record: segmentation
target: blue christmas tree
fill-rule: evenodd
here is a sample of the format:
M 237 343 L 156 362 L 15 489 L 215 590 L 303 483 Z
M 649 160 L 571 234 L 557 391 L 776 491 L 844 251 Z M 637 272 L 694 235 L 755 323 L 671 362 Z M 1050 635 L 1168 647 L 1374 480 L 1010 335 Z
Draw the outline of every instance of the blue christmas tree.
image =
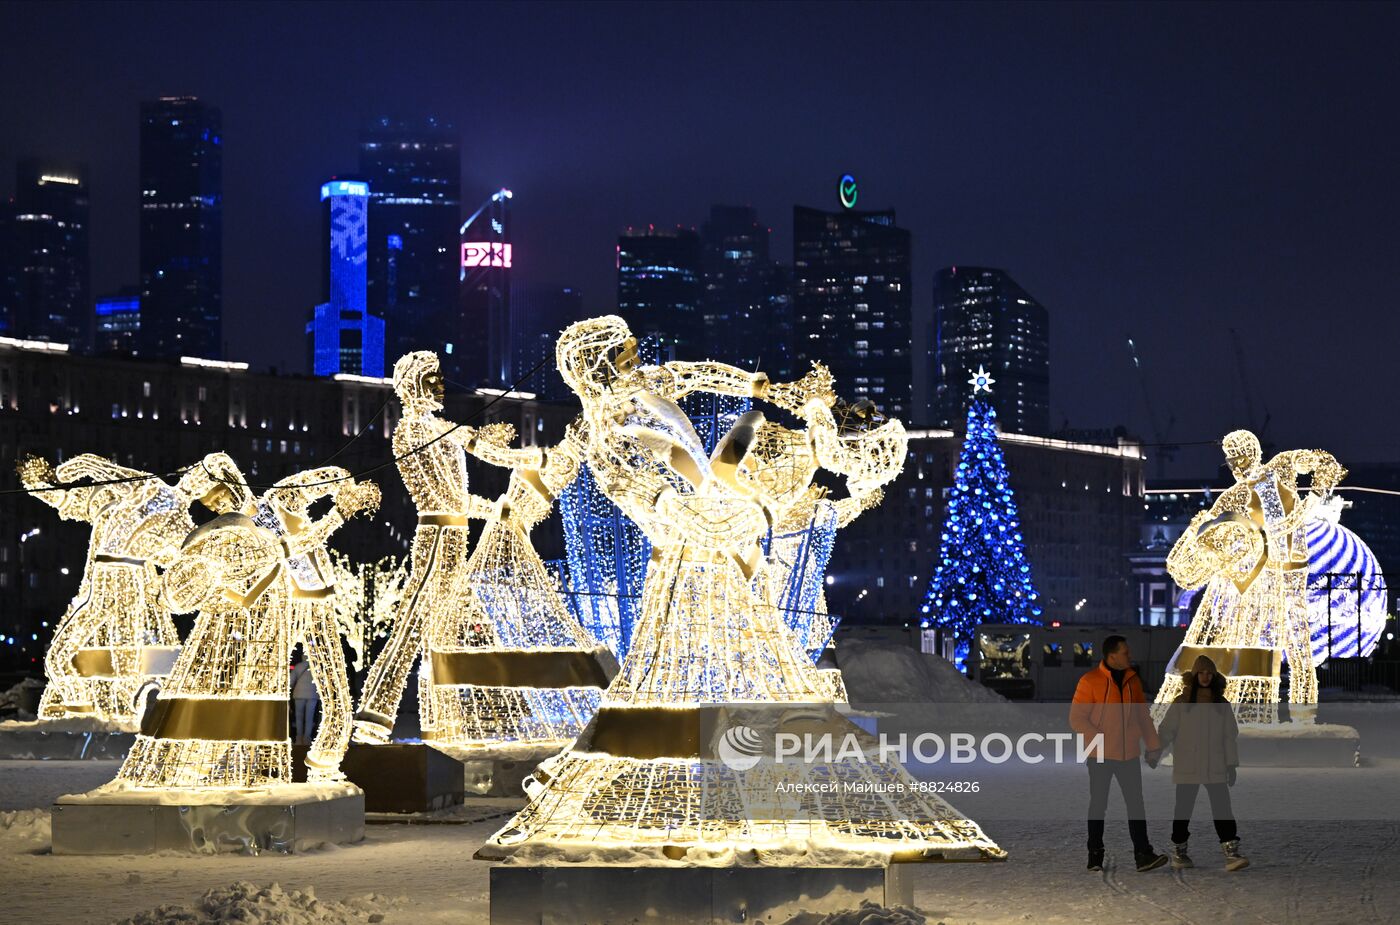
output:
M 943 527 L 938 564 L 921 607 L 921 624 L 942 626 L 954 634 L 960 655 L 967 650 L 974 628 L 981 623 L 1040 623 L 1041 610 L 1024 544 L 1017 508 L 998 438 L 994 408 L 975 397 L 979 391 L 988 391 L 993 380 L 981 368 L 973 378 L 974 396 L 969 407 L 966 432 Z

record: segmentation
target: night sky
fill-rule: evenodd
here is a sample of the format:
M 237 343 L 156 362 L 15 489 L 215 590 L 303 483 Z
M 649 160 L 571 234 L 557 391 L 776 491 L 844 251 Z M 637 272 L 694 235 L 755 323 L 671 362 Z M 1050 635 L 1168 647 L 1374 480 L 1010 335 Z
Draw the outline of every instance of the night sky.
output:
M 436 115 L 457 125 L 462 146 L 465 211 L 502 184 L 514 189 L 515 272 L 532 283 L 580 286 L 590 311 L 613 306 L 615 235 L 627 225 L 700 225 L 712 202 L 751 203 L 774 232 L 774 254 L 790 262 L 792 204 L 837 208 L 836 181 L 846 171 L 859 179 L 861 208 L 893 207 L 914 236 L 916 317 L 930 313 L 932 273 L 949 263 L 1003 267 L 1049 308 L 1052 326 L 1052 421 L 1086 429 L 1125 424 L 1152 440 L 1125 338 L 1135 337 L 1161 418 L 1176 417 L 1172 440 L 1206 442 L 1247 421 L 1229 327 L 1239 329 L 1256 403 L 1273 416 L 1268 436 L 1281 445 L 1323 445 L 1347 461 L 1400 460 L 1394 357 L 1400 326 L 1400 7 L 1341 5 L 1076 5 L 874 6 L 273 4 L 0 6 L 0 192 L 12 193 L 14 158 L 28 153 L 85 160 L 91 167 L 94 291 L 137 282 L 138 101 L 190 93 L 223 108 L 225 147 L 225 323 L 231 358 L 301 370 L 305 314 L 320 294 L 318 184 L 330 175 L 355 170 L 357 130 L 367 117 Z M 1201 447 L 1189 468 L 1208 472 L 1217 452 Z

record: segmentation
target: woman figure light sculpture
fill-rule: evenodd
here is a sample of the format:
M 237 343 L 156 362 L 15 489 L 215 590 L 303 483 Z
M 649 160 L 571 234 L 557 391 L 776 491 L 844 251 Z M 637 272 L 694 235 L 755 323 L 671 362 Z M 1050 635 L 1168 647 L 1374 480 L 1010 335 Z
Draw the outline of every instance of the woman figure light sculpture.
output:
M 63 462 L 55 469 L 45 460 L 29 456 L 17 466 L 23 485 L 39 499 L 56 508 L 63 519 L 89 521 L 92 532 L 79 592 L 57 625 L 44 661 L 48 681 L 37 713 L 42 720 L 88 715 L 126 725 L 137 721 L 139 689 L 150 676 L 165 673 L 154 657 L 173 651 L 180 641 L 170 615 L 157 601 L 158 569 L 168 567 L 178 554 L 180 543 L 193 527 L 188 507 L 215 490 L 204 465 L 195 465 L 172 487 L 155 475 L 122 466 L 90 453 Z M 204 460 L 211 466 L 228 457 L 215 453 Z
M 1241 721 L 1270 722 L 1277 720 L 1281 657 L 1286 652 L 1290 668 L 1289 703 L 1294 720 L 1311 720 L 1317 705 L 1317 679 L 1312 657 L 1307 602 L 1308 553 L 1305 524 L 1314 508 L 1347 473 L 1331 454 L 1318 450 L 1288 450 L 1263 463 L 1259 440 L 1251 433 L 1240 429 L 1223 438 L 1223 451 L 1236 481 L 1208 510 L 1197 513 L 1168 556 L 1168 571 L 1183 589 L 1206 587 L 1184 641 L 1167 667 L 1154 712 L 1161 714 L 1181 691 L 1180 665 L 1190 665 L 1200 654 L 1209 657 L 1229 679 L 1224 696 L 1235 704 Z M 1299 492 L 1298 476 L 1312 476 L 1306 495 Z
M 377 745 L 388 742 L 413 662 L 423 654 L 419 675 L 420 727 L 427 738 L 437 729 L 432 661 L 425 648 L 427 636 L 440 632 L 433 621 L 448 616 L 458 597 L 468 557 L 469 519 L 492 517 L 498 506 L 468 491 L 467 453 L 491 464 L 512 468 L 538 468 L 543 461 L 540 449 L 515 450 L 505 445 L 514 437 L 509 425 L 495 424 L 479 428 L 454 425 L 441 417 L 445 388 L 438 357 L 430 351 L 415 351 L 402 356 L 394 366 L 394 387 L 404 412 L 394 431 L 392 444 L 401 477 L 417 508 L 418 520 L 410 555 L 410 573 L 390 636 L 371 668 L 354 721 L 354 740 Z
M 298 640 L 306 646 L 323 700 L 324 718 L 307 758 L 309 782 L 340 780 L 339 761 L 349 738 L 350 702 L 339 638 L 328 601 L 326 541 L 351 515 L 376 508 L 380 495 L 374 483 L 352 481 L 343 469 L 329 467 L 289 477 L 237 512 L 231 499 L 227 511 L 191 533 L 164 580 L 164 594 L 176 611 L 199 610 L 196 623 L 167 682 L 118 774 L 117 784 L 136 788 L 253 789 L 291 782 L 291 751 L 287 725 L 290 650 Z M 328 494 L 334 498 L 334 508 L 319 520 L 307 521 L 309 505 Z M 231 491 L 244 483 L 234 470 L 220 476 Z
M 770 386 L 765 376 L 714 363 L 670 363 L 657 367 L 637 367 L 635 343 L 622 319 L 610 316 L 573 324 L 561 335 L 556 351 L 562 376 L 584 403 L 581 425 L 572 435 L 605 492 L 648 534 L 656 558 L 647 575 L 635 641 L 594 720 L 570 750 L 546 762 L 526 784 L 531 803 L 482 849 L 480 857 L 583 861 L 600 849 L 631 850 L 648 858 L 717 865 L 802 857 L 808 850 L 847 851 L 866 864 L 883 864 L 897 857 L 999 857 L 1004 854 L 974 825 L 936 797 L 914 794 L 912 785 L 891 796 L 889 784 L 913 784 L 899 767 L 878 762 L 838 761 L 820 765 L 737 763 L 727 745 L 754 732 L 729 722 L 733 716 L 832 714 L 831 686 L 811 664 L 767 596 L 767 581 L 753 581 L 763 566 L 759 540 L 804 493 L 815 466 L 778 430 L 765 428 L 761 413 L 746 413 L 707 459 L 675 401 L 692 391 L 748 395 L 771 402 L 810 421 L 807 437 L 819 463 L 850 467 L 856 481 L 893 477 L 904 454 L 905 436 L 897 421 L 871 436 L 894 466 L 860 462 L 832 420 L 831 376 L 819 368 L 797 383 Z M 784 804 L 777 786 L 815 776 L 837 782 L 833 794 L 802 796 Z M 843 792 L 844 781 L 882 785 L 880 801 Z

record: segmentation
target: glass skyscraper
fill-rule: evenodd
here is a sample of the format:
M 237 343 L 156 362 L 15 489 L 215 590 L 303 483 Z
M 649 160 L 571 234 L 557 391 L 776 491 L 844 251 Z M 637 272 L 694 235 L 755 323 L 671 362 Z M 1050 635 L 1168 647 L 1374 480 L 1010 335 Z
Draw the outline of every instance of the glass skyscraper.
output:
M 671 359 L 701 360 L 706 346 L 702 301 L 702 249 L 699 234 L 689 229 L 661 230 L 649 228 L 644 230 L 629 230 L 619 237 L 617 253 L 618 287 L 618 311 L 639 339 L 653 338 L 663 361 Z
M 375 377 L 384 377 L 384 321 L 367 310 L 367 250 L 369 185 L 359 180 L 335 179 L 321 185 L 324 236 L 323 253 L 324 302 L 316 306 L 307 325 L 309 364 L 314 375 L 354 374 Z
M 799 206 L 794 208 L 793 326 L 795 374 L 802 375 L 815 359 L 828 365 L 836 378 L 836 393 L 849 400 L 869 399 L 888 415 L 909 420 L 912 404 L 911 313 L 911 239 L 908 231 L 895 225 L 895 211 L 859 211 L 852 209 L 830 212 Z
M 141 356 L 170 358 L 184 356 L 216 359 L 222 357 L 222 143 L 220 110 L 191 97 L 167 97 L 141 104 L 140 158 L 140 230 L 141 322 L 138 346 Z
M 385 320 L 389 364 L 402 354 L 415 349 L 435 349 L 444 360 L 463 347 L 463 340 L 475 334 L 459 329 L 458 295 L 460 262 L 458 231 L 461 218 L 460 150 L 457 136 L 450 126 L 432 119 L 412 124 L 379 118 L 360 134 L 358 176 L 369 184 L 367 298 L 370 313 Z
M 759 222 L 752 207 L 714 205 L 701 230 L 703 250 L 703 285 L 702 310 L 705 335 L 704 357 L 730 363 L 745 369 L 761 369 L 777 382 L 792 375 L 792 321 L 789 272 L 771 260 L 769 249 L 770 229 Z
M 972 389 L 966 382 L 979 367 L 984 367 L 995 381 L 990 394 L 981 396 L 994 406 L 1003 432 L 1044 436 L 1050 433 L 1049 406 L 1049 335 L 1047 310 L 1001 269 L 955 266 L 940 270 L 934 277 L 932 368 L 933 426 L 957 430 L 965 423 Z
M 96 298 L 95 305 L 93 348 L 95 353 L 101 355 L 130 356 L 136 353 L 140 327 L 141 296 L 139 287 L 131 286 Z
M 0 335 L 62 343 L 76 349 L 87 347 L 91 309 L 89 245 L 89 201 L 84 168 L 27 157 L 18 161 L 15 200 L 8 204 L 0 259 L 6 264 L 0 276 Z

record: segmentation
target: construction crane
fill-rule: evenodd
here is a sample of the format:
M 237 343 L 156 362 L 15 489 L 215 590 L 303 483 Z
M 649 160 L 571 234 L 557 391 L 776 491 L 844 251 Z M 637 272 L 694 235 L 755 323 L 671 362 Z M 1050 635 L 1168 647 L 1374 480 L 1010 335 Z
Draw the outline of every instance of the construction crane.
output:
M 1164 479 L 1166 475 L 1166 464 L 1174 460 L 1179 446 L 1169 443 L 1170 433 L 1175 423 L 1174 415 L 1169 417 L 1165 427 L 1161 423 L 1152 400 L 1150 390 L 1133 339 L 1128 336 L 1127 341 L 1131 357 L 1138 376 L 1145 405 L 1156 444 L 1154 448 L 1157 465 L 1157 479 Z

